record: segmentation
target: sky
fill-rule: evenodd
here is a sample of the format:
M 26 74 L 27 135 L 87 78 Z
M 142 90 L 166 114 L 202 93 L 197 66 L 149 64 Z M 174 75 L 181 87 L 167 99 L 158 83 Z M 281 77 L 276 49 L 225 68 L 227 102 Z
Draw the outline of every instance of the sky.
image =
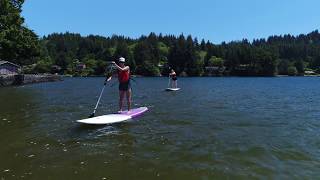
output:
M 22 15 L 25 19 L 25 25 L 31 29 L 41 37 L 56 32 L 67 32 L 79 33 L 84 36 L 91 34 L 105 36 L 110 36 L 114 34 L 127 36 L 133 38 L 137 38 L 143 35 L 147 35 L 151 32 L 178 35 L 182 33 L 185 35 L 191 35 L 198 38 L 198 40 L 205 39 L 217 44 L 226 41 L 241 40 L 245 38 L 251 40 L 259 38 L 266 38 L 271 35 L 281 35 L 289 33 L 293 35 L 305 34 L 320 28 L 320 0 L 157 0 L 116 0 L 112 1 L 108 0 L 26 0 L 23 6 L 23 10 Z

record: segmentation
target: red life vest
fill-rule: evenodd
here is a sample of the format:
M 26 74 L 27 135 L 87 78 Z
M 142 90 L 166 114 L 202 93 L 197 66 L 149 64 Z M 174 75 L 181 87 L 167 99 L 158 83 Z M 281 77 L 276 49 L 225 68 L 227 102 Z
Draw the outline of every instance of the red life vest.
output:
M 118 71 L 118 79 L 120 83 L 125 83 L 129 81 L 130 75 L 129 70 L 125 71 Z

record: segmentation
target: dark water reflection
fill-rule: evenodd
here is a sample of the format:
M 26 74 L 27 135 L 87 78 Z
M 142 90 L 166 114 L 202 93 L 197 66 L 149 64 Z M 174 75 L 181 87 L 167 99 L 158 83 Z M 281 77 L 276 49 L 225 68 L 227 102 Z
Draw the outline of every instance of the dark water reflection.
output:
M 320 147 L 319 78 L 181 78 L 178 85 L 183 89 L 178 92 L 167 92 L 163 91 L 167 83 L 167 78 L 136 78 L 137 83 L 133 85 L 135 106 L 147 106 L 150 110 L 143 116 L 126 123 L 106 126 L 85 126 L 77 124 L 75 120 L 83 118 L 90 114 L 94 106 L 101 87 L 102 78 L 70 78 L 62 82 L 37 84 L 20 87 L 0 88 L 0 178 L 9 179 L 104 179 L 197 179 L 230 178 L 316 178 L 320 176 Z M 97 116 L 117 111 L 117 85 L 106 88 Z

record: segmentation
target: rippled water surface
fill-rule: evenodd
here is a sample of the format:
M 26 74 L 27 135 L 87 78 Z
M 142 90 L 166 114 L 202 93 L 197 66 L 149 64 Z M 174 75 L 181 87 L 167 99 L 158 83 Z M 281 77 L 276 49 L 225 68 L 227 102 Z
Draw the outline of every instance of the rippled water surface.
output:
M 74 122 L 87 116 L 91 113 L 102 87 L 103 78 L 68 78 L 61 82 L 28 85 L 20 87 L 0 88 L 0 179 L 149 179 L 174 179 L 251 178 L 320 178 L 320 79 L 315 77 L 285 78 L 179 78 L 179 85 L 182 89 L 178 92 L 165 92 L 164 89 L 167 85 L 167 78 L 136 78 L 136 83 L 133 82 L 134 100 L 135 106 L 147 106 L 150 110 L 141 117 L 122 124 L 99 126 L 85 126 Z M 117 111 L 117 85 L 111 83 L 105 90 L 97 115 L 107 114 Z

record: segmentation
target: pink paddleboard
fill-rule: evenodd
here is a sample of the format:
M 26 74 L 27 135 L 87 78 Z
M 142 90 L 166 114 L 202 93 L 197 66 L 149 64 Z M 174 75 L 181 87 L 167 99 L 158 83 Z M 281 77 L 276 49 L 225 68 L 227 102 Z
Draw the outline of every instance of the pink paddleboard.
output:
M 149 109 L 146 107 L 141 107 L 132 109 L 128 112 L 129 111 L 123 111 L 119 113 L 125 115 L 132 117 L 130 118 L 133 118 L 141 115 Z

